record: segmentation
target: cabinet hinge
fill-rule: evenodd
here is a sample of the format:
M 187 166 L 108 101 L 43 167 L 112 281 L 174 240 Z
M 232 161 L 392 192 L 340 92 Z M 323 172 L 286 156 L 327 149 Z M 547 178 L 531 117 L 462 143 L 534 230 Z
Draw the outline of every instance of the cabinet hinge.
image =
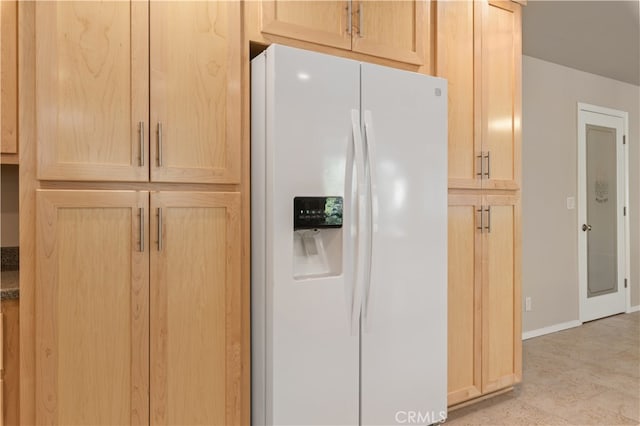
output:
M 628 280 L 626 277 L 624 280 L 624 287 L 627 288 L 628 284 Z
M 626 144 L 626 135 L 623 135 L 623 145 Z
M 627 209 L 625 205 L 623 208 L 623 216 L 626 216 Z

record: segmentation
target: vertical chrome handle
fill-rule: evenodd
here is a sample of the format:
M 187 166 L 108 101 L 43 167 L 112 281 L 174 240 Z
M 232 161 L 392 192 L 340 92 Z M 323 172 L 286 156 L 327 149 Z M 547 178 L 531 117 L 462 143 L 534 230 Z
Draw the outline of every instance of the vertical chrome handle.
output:
M 372 114 L 370 110 L 365 110 L 364 115 L 364 139 L 367 155 L 369 170 L 369 207 L 370 211 L 369 234 L 367 250 L 368 256 L 365 271 L 365 278 L 366 290 L 363 296 L 364 300 L 363 309 L 364 329 L 367 333 L 371 328 L 371 321 L 372 301 L 374 297 L 375 290 L 372 286 L 372 272 L 374 253 L 376 247 L 375 242 L 378 230 L 378 200 L 376 162 L 376 147 L 375 132 Z
M 139 250 L 140 252 L 144 252 L 144 234 L 145 236 L 144 229 L 144 208 L 139 208 Z
M 157 219 L 158 217 L 157 224 L 157 247 L 158 251 L 162 251 L 162 209 L 158 207 L 157 212 Z
M 475 212 L 480 213 L 480 224 L 479 228 L 477 225 L 476 229 L 481 231 L 482 232 L 483 232 L 484 226 L 484 222 L 483 218 L 484 218 L 483 210 L 482 205 L 479 210 L 478 208 Z
M 483 174 L 488 178 L 486 179 L 490 179 L 490 151 L 487 151 L 487 153 L 485 157 L 483 157 L 487 159 L 487 171 Z
M 359 23 L 358 28 L 358 35 L 359 37 L 363 37 L 364 35 L 362 27 L 363 27 L 363 0 L 360 0 L 358 6 Z
M 480 160 L 480 171 L 478 172 L 476 172 L 476 176 L 478 176 L 482 177 L 484 173 L 484 162 L 483 157 L 484 159 L 484 153 L 482 152 L 481 151 L 479 155 L 476 155 L 476 158 Z
M 363 280 L 364 273 L 363 268 L 363 256 L 366 251 L 366 242 L 364 237 L 367 219 L 366 214 L 366 197 L 365 168 L 363 144 L 360 120 L 360 111 L 352 108 L 351 115 L 354 152 L 354 156 L 356 167 L 356 197 L 357 201 L 356 240 L 355 278 L 353 281 L 352 294 L 351 323 L 351 331 L 352 335 L 356 335 L 358 331 L 358 327 L 362 304 L 362 289 L 364 285 Z
M 162 142 L 163 134 L 162 123 L 158 121 L 157 128 L 157 155 L 158 167 L 162 167 L 163 163 L 163 153 L 162 149 L 163 145 L 163 140 Z
M 487 227 L 484 228 L 487 229 L 488 233 L 491 233 L 491 205 L 484 210 L 487 212 Z
M 144 122 L 140 121 L 138 125 L 139 145 L 139 166 L 144 166 Z
M 347 20 L 348 22 L 346 31 L 348 35 L 352 35 L 352 0 L 347 0 L 347 4 L 346 8 L 347 12 Z

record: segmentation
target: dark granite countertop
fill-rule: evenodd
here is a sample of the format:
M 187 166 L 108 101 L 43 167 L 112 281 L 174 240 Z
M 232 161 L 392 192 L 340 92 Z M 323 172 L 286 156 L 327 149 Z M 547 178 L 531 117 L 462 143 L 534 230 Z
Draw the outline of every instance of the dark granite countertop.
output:
M 0 300 L 4 300 L 19 299 L 19 271 L 2 271 L 0 274 Z
M 0 250 L 0 300 L 19 299 L 19 247 L 1 247 Z

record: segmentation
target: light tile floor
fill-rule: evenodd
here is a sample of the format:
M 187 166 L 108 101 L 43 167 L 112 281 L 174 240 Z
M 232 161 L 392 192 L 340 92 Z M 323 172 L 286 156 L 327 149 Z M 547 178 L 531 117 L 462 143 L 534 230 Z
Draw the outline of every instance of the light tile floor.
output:
M 640 425 L 640 311 L 630 314 L 622 314 L 587 323 L 579 327 L 523 341 L 523 382 L 511 392 L 496 397 L 449 413 L 448 425 Z

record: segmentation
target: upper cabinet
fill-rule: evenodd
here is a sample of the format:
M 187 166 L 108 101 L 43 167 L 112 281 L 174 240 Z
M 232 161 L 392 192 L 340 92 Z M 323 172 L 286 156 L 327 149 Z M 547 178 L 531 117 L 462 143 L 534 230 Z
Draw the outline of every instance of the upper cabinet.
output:
M 17 1 L 10 0 L 0 2 L 0 145 L 2 156 L 2 163 L 18 164 L 17 116 L 18 101 L 17 84 Z
M 148 124 L 148 18 L 147 5 L 140 2 L 37 2 L 36 7 L 36 104 L 38 175 L 40 179 L 63 180 L 118 180 L 143 181 L 148 179 L 148 153 L 143 142 Z
M 521 180 L 520 162 L 521 138 L 521 5 L 507 1 L 491 1 L 465 2 L 450 0 L 437 3 L 436 74 L 449 80 L 449 188 L 519 189 Z
M 390 60 L 421 66 L 427 63 L 427 47 L 429 40 L 428 8 L 430 3 L 426 0 L 374 1 L 353 0 L 341 1 L 301 1 L 273 0 L 275 1 L 248 2 L 250 21 L 249 38 L 255 41 L 273 42 L 283 42 L 279 37 L 347 50 Z
M 150 94 L 151 133 L 156 139 L 151 145 L 151 180 L 165 182 L 217 182 L 232 183 L 239 182 L 240 170 L 241 106 L 241 76 L 240 7 L 239 2 L 221 1 L 161 2 L 151 1 L 150 6 L 150 67 L 151 71 Z
M 482 97 L 482 138 L 484 162 L 481 168 L 485 179 L 485 188 L 498 189 L 519 189 L 521 181 L 521 56 L 521 5 L 508 1 L 491 1 L 483 3 L 482 32 L 482 53 L 481 57 L 482 69 L 481 83 Z
M 38 178 L 48 180 L 139 181 L 233 183 L 239 182 L 240 64 L 240 5 L 235 2 L 109 2 L 39 2 L 36 6 L 36 108 L 38 159 Z

